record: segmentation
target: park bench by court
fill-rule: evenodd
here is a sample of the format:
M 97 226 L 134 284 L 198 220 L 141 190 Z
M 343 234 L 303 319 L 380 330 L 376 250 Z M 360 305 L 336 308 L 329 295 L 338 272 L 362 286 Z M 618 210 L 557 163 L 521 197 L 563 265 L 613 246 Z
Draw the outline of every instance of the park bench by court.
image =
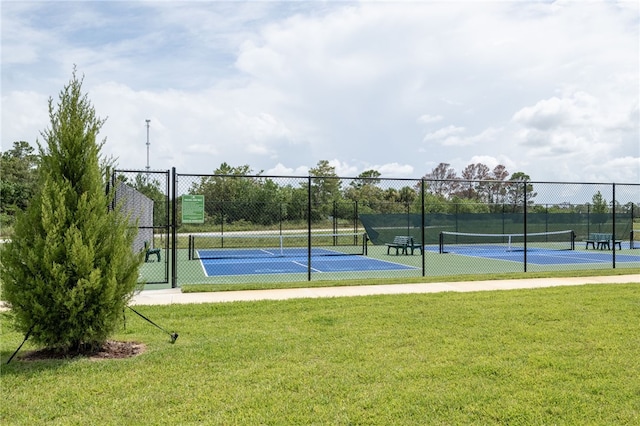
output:
M 413 237 L 407 236 L 395 236 L 392 243 L 386 243 L 387 249 L 387 254 L 390 254 L 390 249 L 395 248 L 396 254 L 397 256 L 400 250 L 402 254 L 407 255 L 410 248 L 411 252 L 411 255 L 413 255 L 416 248 L 422 253 L 422 245 L 414 242 Z

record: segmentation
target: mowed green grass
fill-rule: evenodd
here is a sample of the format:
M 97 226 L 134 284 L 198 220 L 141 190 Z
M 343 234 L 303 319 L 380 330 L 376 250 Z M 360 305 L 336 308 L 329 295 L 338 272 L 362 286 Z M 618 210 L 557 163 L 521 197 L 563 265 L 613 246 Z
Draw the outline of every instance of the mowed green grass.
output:
M 618 284 L 470 293 L 451 293 L 162 306 L 140 306 L 135 309 L 181 337 L 172 346 L 167 335 L 128 311 L 125 328 L 115 338 L 145 342 L 148 351 L 132 359 L 99 361 L 85 359 L 5 362 L 23 338 L 7 328 L 6 317 L 2 319 L 0 424 L 182 424 L 272 424 L 486 425 L 493 424 L 640 425 L 640 285 Z

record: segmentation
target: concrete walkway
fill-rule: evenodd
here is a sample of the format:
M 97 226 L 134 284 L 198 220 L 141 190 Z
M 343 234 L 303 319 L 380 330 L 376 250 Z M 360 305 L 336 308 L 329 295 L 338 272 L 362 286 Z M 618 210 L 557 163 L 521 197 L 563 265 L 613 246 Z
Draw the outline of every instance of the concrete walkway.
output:
M 132 305 L 151 305 L 230 302 L 241 301 L 272 300 L 280 300 L 300 298 L 345 297 L 390 294 L 407 294 L 443 292 L 447 291 L 462 292 L 519 289 L 591 284 L 640 283 L 640 274 L 630 275 L 564 278 L 546 278 L 456 282 L 352 286 L 259 290 L 234 291 L 195 293 L 182 293 L 180 289 L 144 290 L 133 298 Z

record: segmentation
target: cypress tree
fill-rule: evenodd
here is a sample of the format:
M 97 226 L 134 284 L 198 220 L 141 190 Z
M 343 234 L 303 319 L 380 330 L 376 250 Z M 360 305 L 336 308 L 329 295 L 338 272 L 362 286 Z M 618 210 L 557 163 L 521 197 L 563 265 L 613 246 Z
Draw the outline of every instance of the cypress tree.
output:
M 106 191 L 107 163 L 101 155 L 104 140 L 99 143 L 96 139 L 104 120 L 98 118 L 86 94 L 82 94 L 82 80 L 77 79 L 75 67 L 71 80 L 59 94 L 59 102 L 54 105 L 53 98 L 49 99 L 50 128 L 41 133 L 45 143 L 38 142 L 41 160 L 38 169 L 38 188 L 35 196 L 24 213 L 17 218 L 13 236 L 2 252 L 1 267 L 4 298 L 11 308 L 12 323 L 17 330 L 26 333 L 38 344 L 59 352 L 80 352 L 99 348 L 115 330 L 124 309 L 135 292 L 142 254 L 131 251 L 136 230 L 129 226 L 127 218 L 116 209 L 109 209 L 113 197 Z

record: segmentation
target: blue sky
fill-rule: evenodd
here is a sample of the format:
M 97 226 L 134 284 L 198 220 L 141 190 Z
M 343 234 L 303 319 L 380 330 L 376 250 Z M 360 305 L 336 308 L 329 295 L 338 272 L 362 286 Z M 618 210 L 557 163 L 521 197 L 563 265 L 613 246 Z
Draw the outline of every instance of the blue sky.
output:
M 2 34 L 2 150 L 21 139 L 34 143 L 48 124 L 47 103 L 69 80 L 74 64 L 84 77 L 84 87 L 100 116 L 107 119 L 100 136 L 106 137 L 105 154 L 116 157 L 121 168 L 142 169 L 146 166 L 146 119 L 150 119 L 150 165 L 152 169 L 178 168 L 181 173 L 210 173 L 223 162 L 271 174 L 304 175 L 321 160 L 328 160 L 341 176 L 355 176 L 368 169 L 379 170 L 384 177 L 420 178 L 441 162 L 449 163 L 460 174 L 468 163 L 504 164 L 510 173 L 524 172 L 536 181 L 640 182 L 640 15 L 638 1 L 534 1 L 290 2 L 65 1 L 59 2 L 1 1 Z

